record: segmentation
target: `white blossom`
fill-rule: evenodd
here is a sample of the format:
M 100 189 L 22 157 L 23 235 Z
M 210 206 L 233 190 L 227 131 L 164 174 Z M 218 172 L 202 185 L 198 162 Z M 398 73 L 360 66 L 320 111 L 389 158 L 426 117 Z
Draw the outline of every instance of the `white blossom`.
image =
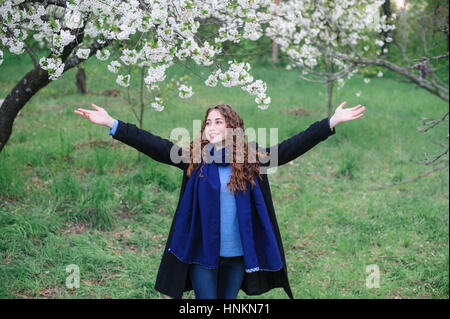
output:
M 210 75 L 205 82 L 205 85 L 212 87 L 218 86 L 217 85 L 218 81 L 218 77 L 217 73 L 214 73 Z
M 152 102 L 151 104 L 152 108 L 156 109 L 155 110 L 160 112 L 164 110 L 164 107 L 162 103 L 164 101 L 160 98 L 159 97 L 155 97 L 155 102 Z
M 130 76 L 129 74 L 127 75 L 118 75 L 117 80 L 116 78 L 116 83 L 124 87 L 128 87 L 130 83 Z
M 178 88 L 179 92 L 179 97 L 182 98 L 188 98 L 192 96 L 194 94 L 192 90 L 192 87 L 187 87 L 186 85 L 182 85 Z
M 64 69 L 64 63 L 62 63 L 61 59 L 52 57 L 50 58 L 42 57 L 39 62 L 41 68 L 47 71 L 49 75 L 49 79 L 52 80 L 56 80 L 63 73 Z
M 107 67 L 109 71 L 113 73 L 118 73 L 119 71 L 120 66 L 121 68 L 121 64 L 117 61 L 116 60 L 112 61 Z
M 105 48 L 101 50 L 97 50 L 96 55 L 97 59 L 102 60 L 100 61 L 104 61 L 108 59 L 110 55 L 110 51 Z
M 165 72 L 166 68 L 167 67 L 163 65 L 159 65 L 154 68 L 150 67 L 147 72 L 147 76 L 144 79 L 145 85 L 149 86 L 157 82 L 160 82 L 165 80 L 166 76 Z
M 81 48 L 77 50 L 76 55 L 78 58 L 83 59 L 88 59 L 89 57 L 90 51 L 89 47 L 88 49 L 83 49 Z
M 136 51 L 136 50 L 125 49 L 122 51 L 122 55 L 120 58 L 123 62 L 126 65 L 130 65 L 135 64 L 139 56 L 138 55 Z

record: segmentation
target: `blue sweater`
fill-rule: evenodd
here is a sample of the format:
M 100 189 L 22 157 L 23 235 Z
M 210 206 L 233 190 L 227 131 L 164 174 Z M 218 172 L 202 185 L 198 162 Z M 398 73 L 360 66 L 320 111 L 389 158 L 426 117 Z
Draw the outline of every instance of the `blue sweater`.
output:
M 223 166 L 219 165 L 218 168 L 221 186 L 220 197 L 220 256 L 226 257 L 239 256 L 243 256 L 243 251 L 240 236 L 238 220 L 236 212 L 236 204 L 234 195 L 230 191 L 229 187 L 227 185 L 231 176 L 231 166 L 229 165 Z M 118 126 L 118 120 L 115 120 L 113 127 L 109 129 L 108 135 L 114 135 Z

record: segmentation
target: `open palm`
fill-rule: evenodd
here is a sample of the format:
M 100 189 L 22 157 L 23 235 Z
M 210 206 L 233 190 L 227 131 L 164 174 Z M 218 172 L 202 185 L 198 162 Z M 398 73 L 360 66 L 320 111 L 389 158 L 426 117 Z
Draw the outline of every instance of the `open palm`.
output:
M 341 123 L 353 120 L 363 116 L 363 112 L 365 111 L 365 106 L 361 106 L 361 104 L 358 105 L 352 108 L 348 108 L 346 109 L 342 108 L 346 105 L 346 102 L 342 102 L 338 107 L 335 112 L 334 116 L 335 120 L 337 123 Z
M 73 112 L 77 113 L 75 114 L 79 114 L 85 117 L 90 121 L 95 124 L 108 126 L 112 119 L 110 115 L 102 108 L 91 103 L 92 107 L 96 110 L 88 110 L 81 108 L 79 108 Z

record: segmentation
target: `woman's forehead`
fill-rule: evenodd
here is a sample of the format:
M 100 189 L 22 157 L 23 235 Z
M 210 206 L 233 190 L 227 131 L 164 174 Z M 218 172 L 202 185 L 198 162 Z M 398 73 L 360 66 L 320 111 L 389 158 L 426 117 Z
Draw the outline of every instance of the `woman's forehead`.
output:
M 224 118 L 220 112 L 216 110 L 212 110 L 208 115 L 207 119 L 214 120 L 218 119 L 222 119 Z

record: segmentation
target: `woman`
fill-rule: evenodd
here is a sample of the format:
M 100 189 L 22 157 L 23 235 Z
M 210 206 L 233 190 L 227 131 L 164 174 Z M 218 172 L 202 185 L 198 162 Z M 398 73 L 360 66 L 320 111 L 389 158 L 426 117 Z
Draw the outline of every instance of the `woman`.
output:
M 264 166 L 279 166 L 290 162 L 333 134 L 337 125 L 361 117 L 365 108 L 360 105 L 347 109 L 344 102 L 336 110 L 333 116 L 314 123 L 305 130 L 278 144 L 268 148 L 262 148 L 243 140 L 244 122 L 230 105 L 219 105 L 207 109 L 199 138 L 191 143 L 187 151 L 168 140 L 141 129 L 132 124 L 113 119 L 104 109 L 93 104 L 94 111 L 80 108 L 74 112 L 83 116 L 93 123 L 110 127 L 109 135 L 160 162 L 183 169 L 183 175 L 178 203 L 156 280 L 155 289 L 174 298 L 181 298 L 184 291 L 194 290 L 196 298 L 235 298 L 241 288 L 247 295 L 259 295 L 273 288 L 282 287 L 289 297 L 293 298 L 289 284 L 283 247 L 272 201 L 267 174 L 261 172 Z

